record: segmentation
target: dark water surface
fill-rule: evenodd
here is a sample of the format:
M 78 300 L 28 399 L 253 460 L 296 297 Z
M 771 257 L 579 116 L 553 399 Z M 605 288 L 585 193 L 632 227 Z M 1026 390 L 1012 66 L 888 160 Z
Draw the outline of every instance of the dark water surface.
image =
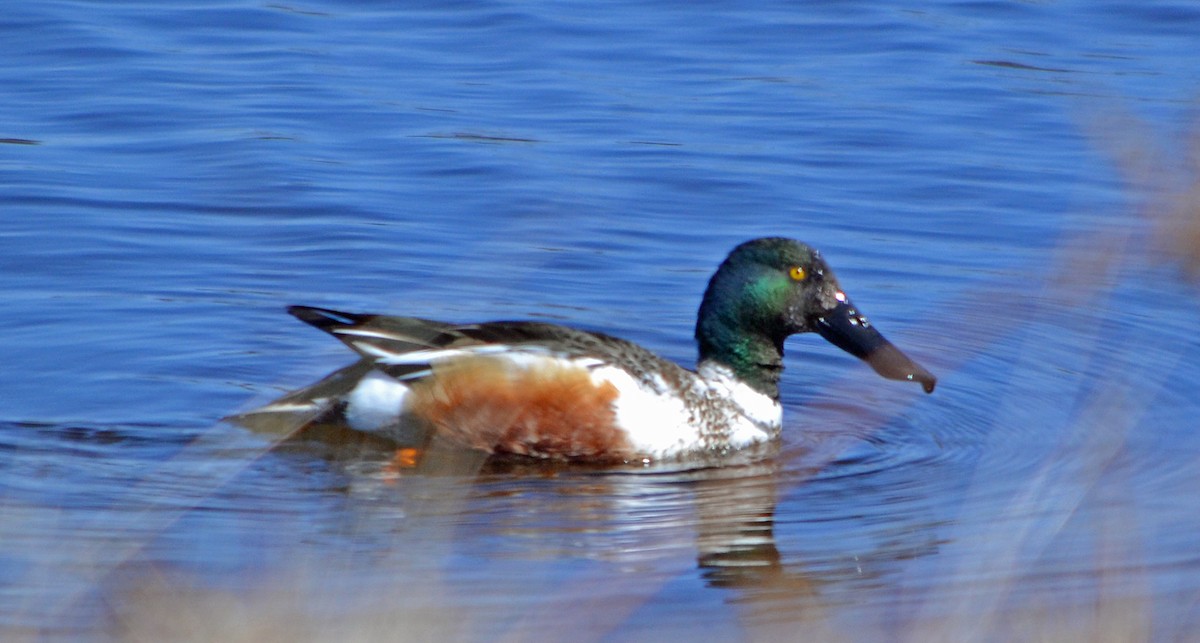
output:
M 1200 264 L 1196 99 L 1200 85 L 1200 6 L 1192 2 L 823 2 L 738 4 L 225 2 L 11 1 L 0 16 L 0 304 L 8 324 L 0 380 L 0 630 L 5 639 L 232 640 L 1200 640 L 1199 290 L 1187 271 Z M 785 436 L 776 450 L 714 469 L 552 469 L 451 462 L 440 470 L 396 477 L 382 448 L 335 453 L 319 443 L 273 449 L 274 438 L 219 422 L 351 361 L 347 350 L 283 314 L 291 303 L 449 319 L 540 318 L 608 331 L 690 364 L 695 309 L 709 274 L 735 243 L 760 235 L 794 236 L 820 246 L 853 297 L 892 340 L 942 378 L 933 396 L 879 377 L 813 336 L 790 340 L 784 382 Z

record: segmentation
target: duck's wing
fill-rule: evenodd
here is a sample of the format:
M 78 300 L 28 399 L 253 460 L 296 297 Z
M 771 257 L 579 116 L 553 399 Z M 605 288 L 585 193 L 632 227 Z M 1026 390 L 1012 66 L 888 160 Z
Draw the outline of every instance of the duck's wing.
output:
M 350 313 L 328 309 L 304 306 L 288 306 L 288 312 L 302 321 L 334 336 L 364 357 L 374 360 L 379 358 L 381 353 L 398 355 L 410 352 L 445 347 L 454 340 L 451 324 L 413 317 L 398 317 L 373 314 Z
M 500 321 L 471 324 L 453 324 L 420 318 L 350 313 L 314 307 L 292 306 L 287 310 L 299 319 L 334 336 L 386 373 L 399 379 L 413 379 L 425 375 L 432 363 L 473 356 L 518 354 L 561 357 L 585 366 L 615 365 L 625 368 L 632 364 L 647 364 L 662 361 L 659 357 L 638 345 L 615 337 L 554 324 L 523 321 Z

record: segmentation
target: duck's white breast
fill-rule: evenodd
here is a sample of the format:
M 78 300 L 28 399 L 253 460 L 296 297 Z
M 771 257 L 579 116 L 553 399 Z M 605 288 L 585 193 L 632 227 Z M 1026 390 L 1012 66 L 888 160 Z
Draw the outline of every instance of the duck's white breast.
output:
M 699 428 L 694 421 L 693 414 L 680 396 L 672 394 L 671 388 L 660 378 L 650 384 L 640 382 L 624 369 L 612 366 L 604 366 L 592 369 L 592 379 L 599 385 L 607 383 L 616 388 L 618 395 L 614 404 L 614 409 L 618 426 L 625 430 L 635 450 L 640 453 L 652 458 L 667 458 L 695 448 L 699 443 Z

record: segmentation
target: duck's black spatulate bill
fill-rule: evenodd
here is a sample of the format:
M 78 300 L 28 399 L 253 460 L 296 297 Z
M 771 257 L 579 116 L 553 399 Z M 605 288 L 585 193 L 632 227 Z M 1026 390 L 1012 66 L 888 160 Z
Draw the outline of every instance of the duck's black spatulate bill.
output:
M 832 344 L 868 363 L 878 374 L 889 379 L 919 382 L 926 393 L 932 393 L 938 378 L 912 360 L 879 333 L 862 314 L 858 312 L 849 300 L 845 300 L 815 319 L 813 326 L 818 333 Z

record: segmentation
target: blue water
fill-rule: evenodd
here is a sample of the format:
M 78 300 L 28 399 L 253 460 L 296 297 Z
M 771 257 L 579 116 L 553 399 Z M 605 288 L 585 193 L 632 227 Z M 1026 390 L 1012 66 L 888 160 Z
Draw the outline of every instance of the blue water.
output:
M 1200 630 L 1200 547 L 1197 288 L 1185 268 L 1200 252 L 1181 230 L 1200 228 L 1194 149 L 1200 8 L 1191 2 L 897 2 L 714 4 L 225 2 L 8 2 L 0 21 L 0 300 L 7 324 L 0 389 L 0 632 L 13 636 L 217 640 L 395 638 L 651 640 L 1096 638 L 1182 640 Z M 866 367 L 811 336 L 790 340 L 784 384 L 785 434 L 777 454 L 717 471 L 502 470 L 392 479 L 380 450 L 332 456 L 318 444 L 272 449 L 274 438 L 219 422 L 350 362 L 344 347 L 283 314 L 294 303 L 456 320 L 539 318 L 607 331 L 690 364 L 695 310 L 709 274 L 734 244 L 762 234 L 799 237 L 821 248 L 851 295 L 890 339 L 941 377 L 933 396 L 876 378 Z

